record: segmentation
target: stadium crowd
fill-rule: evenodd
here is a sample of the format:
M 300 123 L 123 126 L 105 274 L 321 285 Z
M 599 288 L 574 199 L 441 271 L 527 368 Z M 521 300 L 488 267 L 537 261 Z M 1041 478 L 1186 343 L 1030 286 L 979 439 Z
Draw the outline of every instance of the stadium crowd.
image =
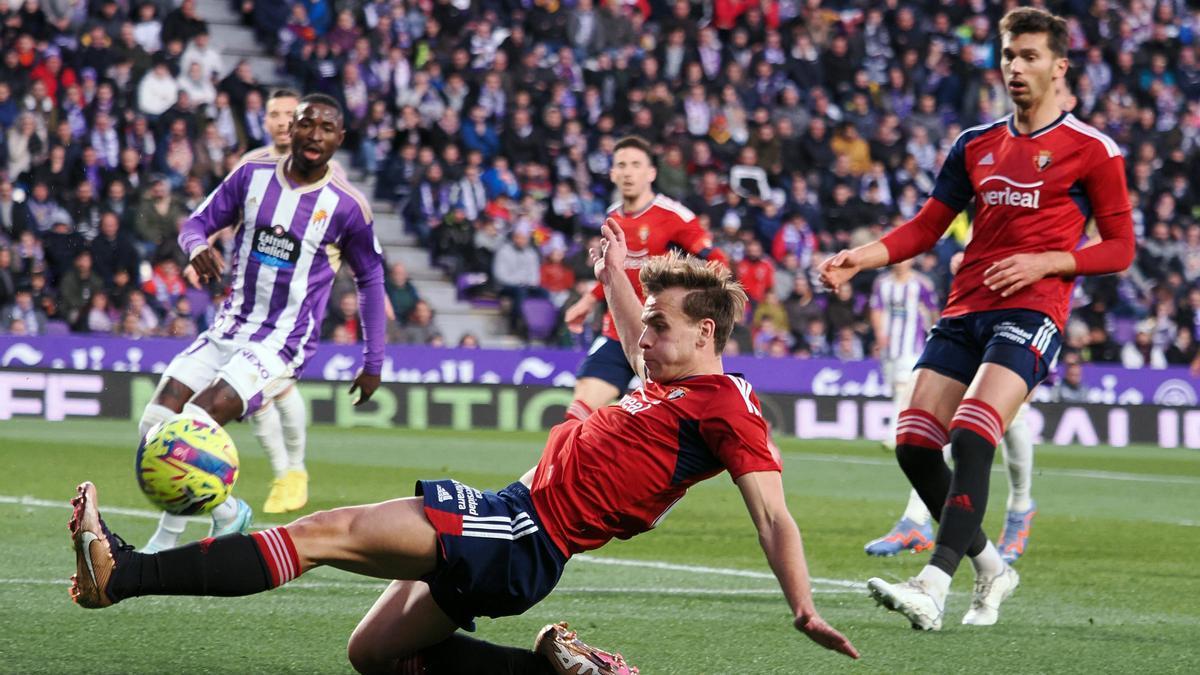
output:
M 657 148 L 657 189 L 692 209 L 728 256 L 754 303 L 728 350 L 765 356 L 862 358 L 874 349 L 866 308 L 872 275 L 830 293 L 818 289 L 813 271 L 822 258 L 913 216 L 929 193 L 945 154 L 963 128 L 999 119 L 1011 110 L 1000 74 L 996 22 L 1015 2 L 728 0 L 356 0 L 234 0 L 233 5 L 298 90 L 331 94 L 343 103 L 353 164 L 464 294 L 481 302 L 500 296 L 517 309 L 531 298 L 546 298 L 561 310 L 593 281 L 587 255 L 613 195 L 608 175 L 612 145 L 624 134 L 642 135 Z M 215 48 L 194 1 L 0 0 L 0 330 L 18 335 L 63 331 L 190 337 L 210 322 L 223 291 L 189 292 L 181 273 L 187 262 L 174 239 L 180 223 L 248 149 L 264 144 L 264 89 L 245 62 L 235 64 Z M 1139 243 L 1136 263 L 1127 273 L 1081 282 L 1065 339 L 1067 369 L 1088 362 L 1122 363 L 1131 368 L 1200 363 L 1200 15 L 1181 0 L 1067 0 L 1045 4 L 1069 17 L 1073 114 L 1114 138 L 1124 151 Z M 388 293 L 396 318 L 390 334 L 397 341 L 441 344 L 431 311 L 398 262 L 389 269 Z M 945 296 L 951 259 L 968 237 L 968 213 L 918 266 Z M 323 332 L 326 339 L 353 343 L 359 335 L 354 295 L 335 291 Z M 560 327 L 550 343 L 583 344 Z M 520 311 L 512 311 L 513 331 L 525 331 Z

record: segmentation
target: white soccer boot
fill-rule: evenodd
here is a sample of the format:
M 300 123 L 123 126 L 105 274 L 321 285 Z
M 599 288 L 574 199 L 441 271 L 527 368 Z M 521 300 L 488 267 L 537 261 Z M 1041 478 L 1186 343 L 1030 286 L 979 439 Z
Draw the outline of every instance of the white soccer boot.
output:
M 873 598 L 889 610 L 898 612 L 909 619 L 914 629 L 936 631 L 941 629 L 944 610 L 944 599 L 940 602 L 931 594 L 922 581 L 914 577 L 902 583 L 892 584 L 879 578 L 870 578 L 867 585 Z
M 990 578 L 976 580 L 972 596 L 971 606 L 962 619 L 962 624 L 967 625 L 988 626 L 993 625 L 997 622 L 1001 603 L 1011 595 L 1019 584 L 1019 575 L 1011 566 L 1005 565 L 1004 571 Z

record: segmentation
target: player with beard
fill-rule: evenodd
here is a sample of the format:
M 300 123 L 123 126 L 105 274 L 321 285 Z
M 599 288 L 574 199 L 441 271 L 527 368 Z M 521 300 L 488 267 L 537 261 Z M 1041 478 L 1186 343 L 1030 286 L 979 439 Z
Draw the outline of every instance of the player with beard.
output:
M 246 160 L 217 187 L 182 226 L 179 241 L 201 281 L 220 278 L 225 263 L 208 238 L 225 227 L 234 227 L 232 266 L 233 287 L 212 326 L 169 364 L 139 424 L 139 436 L 183 410 L 219 425 L 253 414 L 264 402 L 285 395 L 314 349 L 337 267 L 345 260 L 354 272 L 359 292 L 365 347 L 364 367 L 350 390 L 361 392 L 359 403 L 365 402 L 379 385 L 385 335 L 382 250 L 373 232 L 373 217 L 366 198 L 333 169 L 330 161 L 344 138 L 342 108 L 329 96 L 311 95 L 299 100 L 290 130 L 290 154 Z M 233 497 L 214 509 L 211 536 L 247 530 L 253 512 L 244 501 Z M 174 546 L 187 523 L 184 518 L 164 513 L 154 536 L 144 550 L 157 551 Z
M 939 524 L 930 563 L 915 578 L 895 584 L 873 577 L 867 587 L 879 603 L 904 615 L 916 628 L 939 630 L 952 576 L 964 555 L 970 557 L 977 579 L 964 624 L 992 626 L 998 619 L 999 605 L 1016 589 L 1020 579 L 980 529 L 987 503 L 990 470 L 997 445 L 1026 397 L 1047 375 L 1058 354 L 1074 277 L 1123 271 L 1132 262 L 1135 245 L 1122 153 L 1114 141 L 1061 109 L 1054 90 L 1068 69 L 1066 21 L 1042 10 L 1025 7 L 1011 11 L 1001 20 L 1001 69 L 1016 112 L 1000 120 L 963 131 L 948 154 L 931 197 L 913 219 L 877 241 L 839 253 L 821 264 L 822 281 L 833 289 L 864 269 L 876 269 L 930 250 L 959 212 L 975 199 L 973 233 L 945 307 L 917 363 L 911 402 L 899 417 L 896 452 L 902 470 Z M 1075 250 L 1089 218 L 1094 217 L 1101 240 L 1093 246 Z M 948 440 L 955 461 L 953 471 L 944 461 L 941 450 Z

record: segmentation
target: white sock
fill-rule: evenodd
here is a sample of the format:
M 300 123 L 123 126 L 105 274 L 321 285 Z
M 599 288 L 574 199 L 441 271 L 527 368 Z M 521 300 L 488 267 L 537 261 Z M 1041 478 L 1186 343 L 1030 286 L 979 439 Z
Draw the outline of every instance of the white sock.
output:
M 183 412 L 204 422 L 215 426 L 219 426 L 208 411 L 196 404 L 189 402 L 184 405 Z
M 940 569 L 931 565 L 926 565 L 917 576 L 917 579 L 922 582 L 925 587 L 938 603 L 944 605 L 945 599 L 949 590 L 952 577 Z
M 307 408 L 304 400 L 294 385 L 274 402 L 279 411 L 283 430 L 283 442 L 287 450 L 289 470 L 305 471 Z
M 175 547 L 186 526 L 187 517 L 169 514 L 164 512 L 161 516 L 158 527 L 146 546 L 163 550 Z
M 903 517 L 913 521 L 919 525 L 924 525 L 930 522 L 931 515 L 928 509 L 915 490 L 910 490 L 909 499 Z
M 152 427 L 172 417 L 177 414 L 177 412 L 159 404 L 151 403 L 146 406 L 144 410 L 138 426 L 139 440 L 144 438 Z
M 288 452 L 283 440 L 283 430 L 281 422 L 281 416 L 276 406 L 267 404 L 252 415 L 252 424 L 255 434 L 268 457 L 276 479 L 282 478 L 286 473 L 288 466 Z
M 1009 482 L 1008 510 L 1021 512 L 1029 510 L 1032 506 L 1031 491 L 1034 449 L 1030 430 L 1026 422 L 1024 413 L 1027 404 L 1023 404 L 1004 435 L 1004 441 L 1001 445 Z
M 983 551 L 979 554 L 970 558 L 972 564 L 974 568 L 977 578 L 988 578 L 993 577 L 1003 572 L 1005 564 L 999 555 L 998 551 L 992 542 L 988 541 Z
M 236 517 L 238 512 L 237 500 L 231 495 L 224 501 L 215 507 L 211 512 L 212 517 L 216 527 L 219 528 L 233 521 Z

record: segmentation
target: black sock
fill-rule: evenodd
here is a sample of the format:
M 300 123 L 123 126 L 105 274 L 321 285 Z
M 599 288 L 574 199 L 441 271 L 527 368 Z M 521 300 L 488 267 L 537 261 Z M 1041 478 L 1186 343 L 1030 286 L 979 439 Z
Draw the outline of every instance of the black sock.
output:
M 955 465 L 944 506 L 943 514 L 930 564 L 953 576 L 964 554 L 975 555 L 984 550 L 982 545 L 976 546 L 981 539 L 985 546 L 987 539 L 981 528 L 987 505 L 990 476 L 996 445 L 971 429 L 959 427 L 951 430 L 951 449 Z
M 115 568 L 107 592 L 113 602 L 132 597 L 154 595 L 241 596 L 262 592 L 273 587 L 270 572 L 251 535 L 232 534 L 214 539 L 208 539 L 153 554 L 145 554 L 127 550 L 114 551 Z
M 441 642 L 419 651 L 418 655 L 399 661 L 397 672 L 403 675 L 476 675 L 480 673 L 522 675 L 553 675 L 554 671 L 546 658 L 528 649 L 498 645 L 477 639 L 458 632 Z
M 942 523 L 942 513 L 950 487 L 953 473 L 943 458 L 941 451 L 910 444 L 899 444 L 896 449 L 897 458 L 903 471 L 936 522 Z M 983 532 L 979 530 L 971 540 L 966 553 L 974 557 L 986 547 L 987 539 Z

